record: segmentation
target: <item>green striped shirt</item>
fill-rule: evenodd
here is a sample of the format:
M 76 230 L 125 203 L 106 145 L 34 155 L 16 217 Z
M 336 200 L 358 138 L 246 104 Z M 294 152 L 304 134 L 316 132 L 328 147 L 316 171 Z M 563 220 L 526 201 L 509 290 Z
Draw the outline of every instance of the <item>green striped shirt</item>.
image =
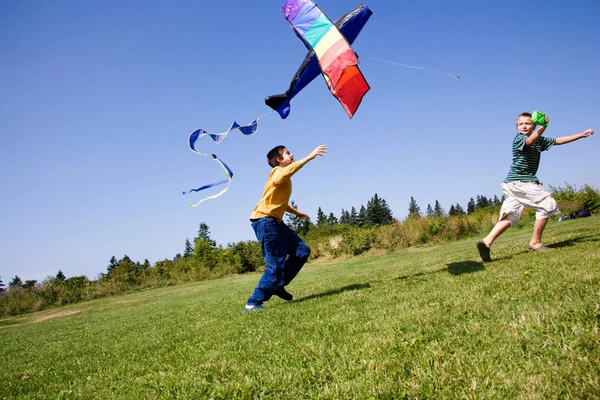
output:
M 512 149 L 513 158 L 510 170 L 504 182 L 523 181 L 539 181 L 536 175 L 539 165 L 541 152 L 550 149 L 555 143 L 555 138 L 541 137 L 534 145 L 530 146 L 525 145 L 528 136 L 519 132 L 513 140 Z

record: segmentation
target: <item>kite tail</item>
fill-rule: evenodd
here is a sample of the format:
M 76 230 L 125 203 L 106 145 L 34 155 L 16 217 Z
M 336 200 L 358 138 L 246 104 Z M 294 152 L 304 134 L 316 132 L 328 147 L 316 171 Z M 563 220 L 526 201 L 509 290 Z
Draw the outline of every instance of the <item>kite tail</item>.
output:
M 215 144 L 219 144 L 231 131 L 237 129 L 243 134 L 247 136 L 251 135 L 257 132 L 258 128 L 258 120 L 272 112 L 271 110 L 265 114 L 255 119 L 251 124 L 245 125 L 240 125 L 234 120 L 228 130 L 222 133 L 215 134 L 199 128 L 191 132 L 188 139 L 190 150 L 200 155 L 209 156 L 221 166 L 225 173 L 227 179 L 212 183 L 207 184 L 197 188 L 186 191 L 182 191 L 182 196 L 194 192 L 198 192 L 217 186 L 224 184 L 228 185 L 217 194 L 203 198 L 197 203 L 190 203 L 190 207 L 195 207 L 207 200 L 217 198 L 226 192 L 229 188 L 233 176 L 233 172 L 223 161 L 218 158 L 216 154 L 209 154 L 200 152 L 196 147 L 196 143 L 202 136 L 208 136 L 213 140 Z
M 233 173 L 229 167 L 221 160 L 214 154 L 210 155 L 223 169 L 227 177 L 227 179 L 214 183 L 208 184 L 196 189 L 192 189 L 187 192 L 182 192 L 182 195 L 188 194 L 188 193 L 201 191 L 209 188 L 223 184 L 227 183 L 227 186 L 217 194 L 203 198 L 199 202 L 195 203 L 190 203 L 190 207 L 195 207 L 207 200 L 216 198 L 220 196 L 226 192 L 229 188 L 231 181 L 233 177 Z

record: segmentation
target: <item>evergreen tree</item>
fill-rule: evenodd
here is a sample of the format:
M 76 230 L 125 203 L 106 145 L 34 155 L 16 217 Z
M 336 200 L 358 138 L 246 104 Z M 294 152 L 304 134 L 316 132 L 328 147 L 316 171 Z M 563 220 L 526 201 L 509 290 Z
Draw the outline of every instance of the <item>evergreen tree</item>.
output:
M 375 193 L 373 197 L 368 201 L 366 209 L 366 225 L 384 225 L 392 223 L 393 219 L 391 211 L 385 200 L 381 198 Z
M 107 275 L 110 275 L 113 270 L 117 267 L 118 263 L 118 262 L 115 256 L 113 255 L 110 260 L 107 269 Z
M 434 214 L 436 217 L 440 217 L 445 215 L 445 211 L 441 206 L 438 200 L 436 200 L 435 203 L 434 210 Z
M 501 203 L 497 196 L 498 195 L 494 195 L 494 197 L 492 203 L 494 206 L 498 206 L 502 204 Z
M 390 224 L 394 222 L 394 218 L 391 209 L 385 199 L 381 198 L 381 204 L 380 202 L 382 213 L 381 223 L 384 224 Z
M 334 212 L 331 212 L 327 219 L 327 224 L 332 225 L 330 226 L 336 225 L 338 224 L 338 220 L 333 213 Z
M 475 207 L 476 210 L 478 210 L 486 208 L 489 204 L 487 197 L 483 196 L 477 195 Z
M 420 208 L 417 203 L 411 195 L 411 199 L 409 205 L 409 210 L 408 217 L 420 217 L 421 215 Z
M 351 208 L 350 215 L 350 219 L 349 223 L 352 225 L 358 225 L 358 214 L 355 207 L 353 205 Z
M 66 277 L 63 272 L 59 269 L 57 274 L 56 275 L 55 279 L 58 281 L 64 282 L 66 279 Z
M 345 210 L 342 208 L 340 215 L 339 222 L 341 224 L 349 224 L 349 213 Z
M 186 238 L 184 250 L 184 257 L 188 257 L 192 254 L 193 250 L 193 247 L 189 239 L 187 238 Z
M 4 288 L 5 286 L 0 276 L 0 293 L 4 292 L 5 290 Z
M 317 213 L 317 225 L 320 226 L 321 226 L 327 222 L 327 217 L 321 208 L 322 207 L 319 207 Z
M 454 205 L 451 205 L 448 213 L 449 216 L 453 216 L 456 215 L 456 211 L 455 210 Z
M 357 225 L 362 226 L 363 226 L 367 223 L 366 212 L 366 208 L 362 205 L 361 205 L 357 218 Z
M 347 210 L 345 210 L 344 213 L 344 217 L 346 222 L 345 223 L 350 225 L 351 223 L 352 225 L 352 218 L 351 213 Z
M 16 276 L 9 282 L 9 287 L 20 286 L 22 286 L 23 283 L 21 279 L 18 275 L 14 275 Z
M 474 212 L 475 210 L 475 202 L 473 198 L 470 198 L 470 199 L 467 205 L 467 213 L 470 214 Z
M 464 210 L 460 205 L 458 202 L 455 207 L 455 215 L 465 215 L 465 211 Z
M 22 285 L 23 289 L 30 290 L 34 288 L 37 282 L 37 280 L 26 280 L 24 284 Z
M 216 243 L 210 236 L 209 226 L 205 223 L 201 222 L 199 226 L 197 238 L 196 236 L 194 243 L 198 241 L 204 242 L 208 243 L 211 247 L 216 247 Z
M 426 209 L 426 213 L 427 217 L 431 218 L 434 217 L 434 211 L 430 204 L 428 204 Z

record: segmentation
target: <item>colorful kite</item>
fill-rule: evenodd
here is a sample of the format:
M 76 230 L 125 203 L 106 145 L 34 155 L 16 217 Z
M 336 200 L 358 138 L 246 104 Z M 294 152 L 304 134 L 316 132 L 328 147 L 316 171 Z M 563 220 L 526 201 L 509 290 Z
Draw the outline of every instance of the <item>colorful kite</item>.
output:
M 298 36 L 305 44 L 309 52 L 285 94 L 270 96 L 265 99 L 266 104 L 285 118 L 290 114 L 290 100 L 318 75 L 322 74 L 332 94 L 340 101 L 350 118 L 354 115 L 363 97 L 370 88 L 357 66 L 358 60 L 349 44 L 353 43 L 372 13 L 365 5 L 361 5 L 332 23 L 313 1 L 307 0 L 288 0 L 282 8 L 282 12 Z M 233 173 L 229 167 L 214 154 L 202 153 L 196 149 L 196 143 L 202 136 L 209 136 L 217 145 L 233 130 L 237 129 L 244 135 L 253 135 L 258 130 L 258 120 L 267 114 L 242 127 L 234 120 L 227 132 L 216 134 L 210 133 L 203 129 L 196 129 L 190 134 L 188 142 L 191 150 L 199 155 L 208 156 L 218 162 L 226 174 L 226 179 L 183 192 L 183 195 L 204 190 L 224 184 L 228 185 L 217 194 L 204 198 L 190 206 L 195 207 L 207 200 L 218 197 L 227 191 L 231 183 Z
M 332 94 L 340 101 L 350 118 L 354 115 L 363 97 L 370 88 L 358 67 L 358 60 L 347 39 L 338 29 L 338 25 L 334 24 L 312 0 L 287 0 L 281 11 L 294 30 L 296 34 L 318 61 L 321 72 Z M 289 114 L 289 100 L 315 77 L 308 74 L 302 82 L 304 73 L 301 66 L 300 76 L 292 81 L 292 85 L 286 94 L 268 97 L 265 101 L 284 118 Z M 371 11 L 366 6 L 360 7 L 343 17 L 339 25 L 346 25 L 354 17 L 358 18 L 350 25 L 354 28 L 353 41 L 371 15 Z M 311 53 L 304 62 L 309 66 L 310 62 Z M 301 87 L 297 89 L 300 83 Z
M 269 96 L 265 98 L 265 103 L 279 114 L 281 118 L 285 119 L 290 114 L 290 101 L 294 97 L 305 87 L 322 72 L 318 60 L 315 56 L 314 50 L 310 50 L 300 67 L 294 76 L 288 90 L 283 94 Z M 350 44 L 353 44 L 364 26 L 372 14 L 372 12 L 366 5 L 362 4 L 338 19 L 333 23 Z

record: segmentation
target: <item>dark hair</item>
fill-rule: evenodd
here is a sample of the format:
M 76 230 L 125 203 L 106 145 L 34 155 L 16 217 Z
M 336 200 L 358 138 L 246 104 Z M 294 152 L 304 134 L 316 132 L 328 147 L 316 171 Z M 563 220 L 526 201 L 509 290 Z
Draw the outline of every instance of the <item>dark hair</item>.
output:
M 279 145 L 270 150 L 267 155 L 268 163 L 272 168 L 279 166 L 279 163 L 278 158 L 282 158 L 281 157 L 282 152 L 286 147 L 282 145 Z

